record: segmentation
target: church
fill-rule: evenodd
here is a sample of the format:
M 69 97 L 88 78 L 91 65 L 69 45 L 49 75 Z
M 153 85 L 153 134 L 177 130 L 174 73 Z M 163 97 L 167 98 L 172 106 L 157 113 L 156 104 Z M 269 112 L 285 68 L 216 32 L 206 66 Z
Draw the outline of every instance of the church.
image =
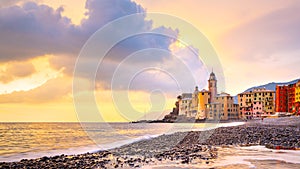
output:
M 211 71 L 208 81 L 208 90 L 202 89 L 200 92 L 197 85 L 193 93 L 184 93 L 180 96 L 178 100 L 179 106 L 179 115 L 184 116 L 188 118 L 193 118 L 196 120 L 210 120 L 214 121 L 223 120 L 232 120 L 239 119 L 239 111 L 238 104 L 234 104 L 234 98 L 228 94 L 223 92 L 219 94 L 217 92 L 217 79 L 215 73 Z

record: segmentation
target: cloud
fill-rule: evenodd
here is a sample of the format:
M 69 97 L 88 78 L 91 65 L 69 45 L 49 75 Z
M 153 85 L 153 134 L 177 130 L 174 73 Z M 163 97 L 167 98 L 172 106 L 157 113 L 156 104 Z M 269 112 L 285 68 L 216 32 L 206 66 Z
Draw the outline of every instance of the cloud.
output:
M 58 70 L 64 67 L 64 73 L 68 76 L 72 76 L 75 62 L 80 50 L 88 38 L 100 28 L 110 22 L 123 16 L 138 13 L 145 14 L 125 24 L 130 25 L 133 30 L 123 29 L 120 27 L 114 28 L 116 33 L 125 33 L 135 31 L 140 31 L 147 32 L 151 31 L 172 36 L 174 38 L 155 34 L 144 34 L 130 37 L 115 45 L 109 52 L 103 61 L 98 71 L 96 78 L 97 85 L 106 88 L 110 88 L 115 71 L 122 65 L 126 72 L 136 73 L 137 68 L 146 68 L 150 66 L 165 69 L 165 71 L 180 79 L 185 83 L 183 88 L 186 89 L 189 83 L 193 89 L 194 85 L 191 74 L 199 72 L 199 68 L 188 69 L 186 64 L 195 64 L 196 60 L 193 55 L 199 53 L 184 52 L 178 53 L 187 57 L 192 57 L 192 62 L 185 63 L 179 58 L 175 58 L 169 47 L 176 41 L 179 31 L 162 26 L 154 28 L 152 22 L 146 19 L 146 11 L 139 5 L 129 0 L 86 0 L 86 7 L 87 10 L 86 19 L 83 19 L 80 25 L 73 25 L 70 19 L 62 16 L 63 8 L 54 9 L 46 5 L 40 5 L 34 2 L 27 2 L 20 6 L 12 6 L 0 9 L 0 62 L 4 63 L 10 61 L 23 60 L 47 54 L 53 55 L 50 60 L 53 67 Z M 153 75 L 151 71 L 146 73 L 132 86 L 131 90 L 148 90 L 153 89 L 153 87 L 168 91 L 177 90 L 177 85 L 165 83 L 171 79 L 166 73 Z M 88 57 L 83 59 L 85 65 L 80 71 L 81 78 L 89 77 L 91 65 L 98 62 L 99 57 Z M 132 59 L 128 59 L 132 54 L 147 49 L 154 49 L 154 52 L 148 52 Z M 114 86 L 118 90 L 122 90 L 128 84 L 125 83 Z M 32 99 L 40 97 L 46 97 L 34 91 Z M 24 97 L 26 92 L 12 94 L 17 97 Z M 129 75 L 123 74 L 119 74 L 124 76 L 119 79 L 125 79 Z M 156 49 L 165 52 L 155 52 Z M 36 90 L 42 93 L 46 91 Z M 50 95 L 51 99 L 52 93 L 45 93 Z M 8 100 L 13 97 L 7 97 Z M 43 85 L 45 88 L 49 86 Z
M 129 0 L 87 0 L 86 3 L 86 9 L 88 10 L 85 15 L 87 16 L 87 19 L 84 19 L 81 24 L 82 30 L 89 35 L 93 33 L 101 27 L 109 22 L 124 16 L 137 13 L 145 13 L 145 11 L 141 6 L 136 4 L 136 3 Z M 142 26 L 146 23 L 147 24 L 145 21 L 141 26 Z
M 46 83 L 34 89 L 27 91 L 16 91 L 12 93 L 8 94 L 4 94 L 0 95 L 0 103 L 41 103 L 46 102 L 55 101 L 63 99 L 66 99 L 71 92 L 72 87 L 71 80 L 69 77 L 59 77 L 50 80 Z
M 30 75 L 34 73 L 35 71 L 35 69 L 32 63 L 26 63 L 28 64 L 20 63 L 16 63 L 12 65 L 11 64 L 8 66 L 6 71 L 10 73 L 12 75 L 16 77 L 25 77 Z
M 74 25 L 71 24 L 70 19 L 61 16 L 62 8 L 55 10 L 45 5 L 38 5 L 33 2 L 29 2 L 21 6 L 13 6 L 0 9 L 0 34 L 1 38 L 0 43 L 0 51 L 1 49 L 0 61 L 22 60 L 47 54 L 75 54 L 79 51 L 78 47 L 83 43 L 78 36 L 79 34 Z
M 0 7 L 0 8 L 7 7 L 18 4 L 27 2 L 30 0 L 1 0 Z M 37 1 L 39 0 L 34 0 Z
M 285 8 L 282 8 L 262 16 L 244 24 L 243 24 L 232 30 L 225 36 L 223 40 L 223 44 L 225 44 L 226 48 L 235 52 L 233 52 L 237 59 L 246 60 L 254 60 L 267 62 L 278 59 L 273 57 L 275 54 L 282 53 L 287 53 L 291 51 L 299 50 L 300 42 L 299 40 L 300 36 L 300 15 L 297 15 L 300 9 L 300 5 L 297 1 L 294 4 Z M 293 58 L 287 55 L 286 58 Z
M 11 63 L 7 63 L 4 67 L 3 65 L 2 70 L 0 70 L 0 82 L 4 83 L 8 83 L 16 79 L 20 78 L 24 78 L 31 75 L 35 73 L 36 71 L 32 63 L 30 62 L 9 62 Z
M 87 12 L 87 19 L 83 19 L 81 25 L 77 26 L 73 25 L 70 19 L 61 15 L 64 9 L 61 7 L 55 10 L 47 5 L 39 5 L 34 2 L 29 2 L 25 3 L 21 6 L 12 6 L 0 9 L 0 34 L 1 38 L 0 43 L 0 49 L 1 53 L 0 58 L 0 62 L 12 60 L 21 60 L 46 54 L 67 55 L 71 55 L 76 57 L 87 39 L 97 30 L 107 23 L 120 17 L 136 13 L 143 13 L 145 12 L 143 8 L 135 3 L 128 0 L 87 0 L 86 4 Z M 145 18 L 140 18 L 143 20 L 136 20 L 131 23 L 135 29 L 152 29 L 152 21 L 145 21 Z M 146 38 L 133 40 L 132 47 L 136 44 L 144 44 L 150 46 L 152 45 L 146 42 L 152 42 L 153 37 L 149 36 L 149 40 Z M 155 42 L 159 42 L 164 43 L 164 40 L 160 41 L 158 38 Z M 160 28 L 163 32 L 165 28 Z

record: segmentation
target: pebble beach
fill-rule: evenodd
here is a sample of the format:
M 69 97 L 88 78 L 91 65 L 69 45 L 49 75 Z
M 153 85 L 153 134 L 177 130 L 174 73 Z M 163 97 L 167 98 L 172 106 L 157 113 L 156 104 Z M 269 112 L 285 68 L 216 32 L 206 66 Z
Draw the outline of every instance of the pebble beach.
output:
M 238 147 L 261 146 L 271 150 L 284 150 L 297 151 L 300 147 L 300 117 L 285 117 L 285 118 L 257 120 L 248 122 L 243 125 L 230 127 L 222 127 L 211 130 L 203 131 L 178 132 L 170 135 L 162 135 L 148 140 L 144 140 L 112 149 L 98 152 L 73 155 L 61 155 L 49 157 L 43 157 L 35 159 L 26 159 L 16 162 L 0 162 L 0 168 L 163 168 L 171 164 L 174 166 L 184 166 L 178 168 L 194 168 L 191 166 L 200 166 L 204 168 L 210 168 L 212 164 L 217 162 L 224 154 L 224 148 L 229 147 Z M 253 163 L 259 163 L 262 161 L 253 161 Z

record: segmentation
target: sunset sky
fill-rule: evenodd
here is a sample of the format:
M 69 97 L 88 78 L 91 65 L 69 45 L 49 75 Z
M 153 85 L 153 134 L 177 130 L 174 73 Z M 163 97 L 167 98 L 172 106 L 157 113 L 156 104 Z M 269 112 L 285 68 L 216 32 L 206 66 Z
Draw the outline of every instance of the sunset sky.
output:
M 133 1 L 122 0 L 1 0 L 0 5 L 0 122 L 25 121 L 83 121 L 76 112 L 79 105 L 80 111 L 91 112 L 94 107 L 85 96 L 88 92 L 94 94 L 98 110 L 103 118 L 94 117 L 94 121 L 129 121 L 141 118 L 146 114 L 151 118 L 161 118 L 163 114 L 159 113 L 162 108 L 168 112 L 173 106 L 177 95 L 181 92 L 192 92 L 194 88 L 194 83 L 177 90 L 176 81 L 188 81 L 193 78 L 200 89 L 207 87 L 207 79 L 212 67 L 221 81 L 224 77 L 224 88 L 220 90 L 235 95 L 250 87 L 265 84 L 271 82 L 285 82 L 299 78 L 300 66 L 300 2 L 296 0 L 274 0 L 270 1 L 252 0 L 243 1 L 235 0 L 140 0 Z M 89 65 L 99 60 L 92 57 L 81 58 L 86 66 L 78 71 L 77 79 L 80 83 L 80 88 L 93 90 L 81 91 L 78 101 L 73 101 L 74 96 L 72 92 L 76 60 L 85 43 L 94 33 L 105 25 L 118 18 L 135 13 L 145 13 L 145 18 L 133 21 L 127 25 L 138 25 L 136 29 L 154 30 L 163 33 L 168 34 L 191 43 L 185 44 L 170 38 L 152 35 L 132 38 L 117 45 L 107 56 L 97 70 L 94 81 L 88 78 Z M 179 18 L 192 25 L 206 37 L 214 48 L 218 56 L 221 66 L 206 65 L 205 60 L 201 54 L 205 53 L 197 43 L 196 39 L 187 28 L 177 22 L 169 23 L 158 17 L 151 17 L 147 13 L 160 13 Z M 121 72 L 136 73 L 134 68 L 146 68 L 150 65 L 156 68 L 165 68 L 165 72 L 155 69 L 145 71 L 131 80 L 132 84 L 128 89 L 123 82 L 129 79 Z M 123 96 L 127 97 L 131 104 L 130 108 L 120 100 Z M 189 70 L 193 74 L 187 78 L 183 73 L 183 69 Z M 156 48 L 161 50 L 147 53 L 148 48 Z M 145 58 L 138 58 L 141 49 Z M 118 83 L 115 88 L 111 91 L 112 83 Z M 120 28 L 114 28 L 123 32 L 130 31 Z M 80 103 L 87 103 L 82 108 Z M 169 51 L 163 55 L 161 51 Z M 157 112 L 147 114 L 149 111 Z M 176 79 L 182 73 L 181 77 Z

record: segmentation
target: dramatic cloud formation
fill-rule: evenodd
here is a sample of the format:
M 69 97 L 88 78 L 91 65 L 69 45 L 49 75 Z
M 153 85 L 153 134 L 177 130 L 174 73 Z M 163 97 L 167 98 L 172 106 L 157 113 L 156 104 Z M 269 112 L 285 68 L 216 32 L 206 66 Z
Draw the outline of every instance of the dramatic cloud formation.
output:
M 27 2 L 22 7 L 18 6 L 14 6 L 0 9 L 0 37 L 1 35 L 0 48 L 1 52 L 0 61 L 21 60 L 47 54 L 68 54 L 70 53 L 75 54 L 79 51 L 78 47 L 82 44 L 83 40 L 77 37 L 80 34 L 70 22 L 68 18 L 61 16 L 62 8 L 56 10 L 44 5 L 38 5 L 33 2 Z
M 64 73 L 68 76 L 72 76 L 76 58 L 87 39 L 96 31 L 103 26 L 108 23 L 123 16 L 139 13 L 145 14 L 141 17 L 126 23 L 131 26 L 133 30 L 146 32 L 153 31 L 170 36 L 171 37 L 153 34 L 144 34 L 130 37 L 115 45 L 105 57 L 100 66 L 96 77 L 98 88 L 110 89 L 114 73 L 118 67 L 126 68 L 126 72 L 136 73 L 137 69 L 137 64 L 141 68 L 151 66 L 166 70 L 165 71 L 164 75 L 154 78 L 152 73 L 144 72 L 143 78 L 130 87 L 131 90 L 144 90 L 148 91 L 154 87 L 161 90 L 172 91 L 178 91 L 178 87 L 175 80 L 171 85 L 165 82 L 172 78 L 165 73 L 169 73 L 177 77 L 177 81 L 184 79 L 185 83 L 183 90 L 193 88 L 193 73 L 197 73 L 198 81 L 202 75 L 206 75 L 205 69 L 200 71 L 202 64 L 197 58 L 198 53 L 193 52 L 188 48 L 181 48 L 182 52 L 173 53 L 169 48 L 171 44 L 175 43 L 179 31 L 162 26 L 154 28 L 151 21 L 145 19 L 146 16 L 145 11 L 141 6 L 129 0 L 87 0 L 86 5 L 87 12 L 86 19 L 83 19 L 80 25 L 73 25 L 68 17 L 62 17 L 63 7 L 54 9 L 46 5 L 40 5 L 34 2 L 29 2 L 25 3 L 21 6 L 12 6 L 0 9 L 0 36 L 2 37 L 0 41 L 0 62 L 6 62 L 12 60 L 23 60 L 49 54 L 53 55 L 50 59 L 52 67 L 58 70 L 64 67 Z M 87 76 L 88 71 L 91 67 L 90 65 L 98 61 L 97 57 L 84 58 L 85 66 L 79 73 L 83 78 Z M 158 49 L 163 52 L 146 53 L 124 62 L 125 59 L 136 52 L 141 51 L 146 49 Z M 114 86 L 116 90 L 126 90 L 127 83 L 120 81 L 121 84 Z M 115 28 L 116 33 L 121 31 L 124 33 L 131 30 L 119 28 Z M 195 59 L 182 61 L 183 57 L 190 57 Z M 188 64 L 200 63 L 195 67 L 189 67 Z M 117 77 L 120 79 L 129 78 L 125 73 L 122 77 Z M 180 75 L 184 74 L 181 68 L 185 68 L 185 75 L 179 79 Z M 7 78 L 2 78 L 2 82 L 12 80 Z M 107 37 L 103 37 L 109 39 L 109 34 Z M 191 83 L 191 86 L 186 85 Z

